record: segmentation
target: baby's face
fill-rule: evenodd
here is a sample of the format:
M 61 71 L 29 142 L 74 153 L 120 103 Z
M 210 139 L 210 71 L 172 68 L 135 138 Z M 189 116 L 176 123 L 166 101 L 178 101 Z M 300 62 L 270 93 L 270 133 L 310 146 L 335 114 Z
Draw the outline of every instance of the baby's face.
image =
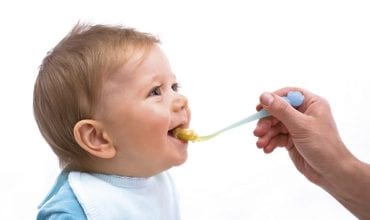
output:
M 120 163 L 116 166 L 121 166 L 130 167 L 135 173 L 130 175 L 145 176 L 151 176 L 167 169 L 173 166 L 182 164 L 187 159 L 187 143 L 178 139 L 173 137 L 172 130 L 179 127 L 188 127 L 190 119 L 190 111 L 187 103 L 187 99 L 178 92 L 178 86 L 176 78 L 172 72 L 168 61 L 165 55 L 157 44 L 149 52 L 138 66 L 133 62 L 126 65 L 123 70 L 108 79 L 103 86 L 103 96 L 95 118 L 103 123 L 103 125 L 118 152 L 117 156 Z

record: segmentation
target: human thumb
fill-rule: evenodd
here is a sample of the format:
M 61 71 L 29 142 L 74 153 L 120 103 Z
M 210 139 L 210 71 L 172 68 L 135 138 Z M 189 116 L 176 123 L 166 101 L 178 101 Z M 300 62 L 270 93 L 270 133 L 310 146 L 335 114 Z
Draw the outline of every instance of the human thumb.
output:
M 266 92 L 260 96 L 260 102 L 263 107 L 269 114 L 273 116 L 279 120 L 286 126 L 288 130 L 293 131 L 299 128 L 300 122 L 303 114 L 298 111 L 292 106 L 283 98 L 275 94 Z

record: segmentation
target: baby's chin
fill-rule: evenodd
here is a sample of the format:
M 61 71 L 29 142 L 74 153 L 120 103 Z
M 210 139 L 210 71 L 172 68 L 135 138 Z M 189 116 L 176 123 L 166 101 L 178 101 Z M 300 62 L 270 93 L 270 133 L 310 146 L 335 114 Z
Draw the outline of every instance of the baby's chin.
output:
M 188 156 L 186 151 L 184 152 L 183 152 L 181 156 L 179 154 L 176 158 L 172 158 L 171 161 L 168 161 L 168 165 L 167 169 L 171 169 L 170 168 L 179 166 L 183 165 L 186 161 Z
M 181 157 L 178 158 L 173 165 L 174 166 L 179 166 L 185 163 L 187 159 L 188 156 L 187 151 L 186 151 L 182 153 Z

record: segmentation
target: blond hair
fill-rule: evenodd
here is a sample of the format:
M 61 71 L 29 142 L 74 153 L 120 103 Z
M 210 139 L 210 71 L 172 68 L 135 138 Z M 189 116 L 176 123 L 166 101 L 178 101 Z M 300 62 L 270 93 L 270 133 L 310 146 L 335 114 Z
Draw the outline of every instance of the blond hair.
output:
M 47 142 L 58 157 L 61 168 L 70 169 L 83 170 L 87 169 L 91 156 L 79 146 L 75 140 L 73 132 L 74 125 L 80 120 L 92 118 L 102 87 L 103 77 L 113 73 L 126 64 L 135 51 L 140 50 L 148 51 L 154 44 L 159 43 L 158 38 L 146 33 L 139 32 L 131 28 L 127 28 L 120 26 L 97 25 L 77 24 L 72 30 L 44 59 L 40 67 L 38 76 L 35 82 L 33 104 L 35 118 L 41 133 Z

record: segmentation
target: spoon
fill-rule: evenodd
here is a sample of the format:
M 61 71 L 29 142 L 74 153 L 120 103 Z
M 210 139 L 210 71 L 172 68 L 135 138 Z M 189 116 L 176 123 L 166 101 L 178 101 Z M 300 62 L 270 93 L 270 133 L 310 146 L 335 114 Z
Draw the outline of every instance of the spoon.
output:
M 174 130 L 174 137 L 186 141 L 190 141 L 194 142 L 205 141 L 210 139 L 226 131 L 234 128 L 249 122 L 263 118 L 269 116 L 269 114 L 264 108 L 256 113 L 253 114 L 241 120 L 230 125 L 211 134 L 203 136 L 200 136 L 192 130 L 191 129 L 183 128 L 178 128 Z M 289 102 L 292 106 L 297 108 L 298 107 L 303 103 L 304 99 L 304 97 L 302 93 L 297 91 L 292 91 L 288 92 L 287 96 L 283 97 L 285 100 Z

